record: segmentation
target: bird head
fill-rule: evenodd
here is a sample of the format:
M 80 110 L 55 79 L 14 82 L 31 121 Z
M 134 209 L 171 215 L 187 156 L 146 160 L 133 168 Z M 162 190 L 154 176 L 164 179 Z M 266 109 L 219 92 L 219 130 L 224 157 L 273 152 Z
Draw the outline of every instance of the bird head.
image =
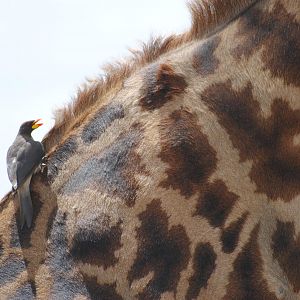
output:
M 31 134 L 32 131 L 37 128 L 43 125 L 43 123 L 40 123 L 41 118 L 36 120 L 33 120 L 24 122 L 20 127 L 19 132 L 21 134 Z

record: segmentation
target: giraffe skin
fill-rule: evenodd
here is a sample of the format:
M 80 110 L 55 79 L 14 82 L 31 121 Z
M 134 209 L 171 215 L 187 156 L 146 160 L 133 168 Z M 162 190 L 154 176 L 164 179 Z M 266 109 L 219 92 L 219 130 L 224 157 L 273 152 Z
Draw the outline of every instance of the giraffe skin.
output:
M 136 55 L 137 63 L 126 66 L 104 84 L 95 82 L 80 93 L 73 108 L 67 108 L 43 142 L 47 152 L 47 166 L 33 177 L 31 185 L 34 212 L 32 229 L 21 230 L 18 221 L 19 207 L 11 193 L 0 206 L 0 299 L 218 299 L 229 300 L 250 299 L 300 299 L 300 56 L 300 2 L 296 0 L 229 1 L 226 15 L 223 1 L 211 1 L 216 11 L 213 19 L 201 19 L 201 8 L 212 8 L 207 0 L 191 4 L 194 25 L 189 33 L 162 41 L 153 41 L 152 52 L 145 47 L 143 56 Z

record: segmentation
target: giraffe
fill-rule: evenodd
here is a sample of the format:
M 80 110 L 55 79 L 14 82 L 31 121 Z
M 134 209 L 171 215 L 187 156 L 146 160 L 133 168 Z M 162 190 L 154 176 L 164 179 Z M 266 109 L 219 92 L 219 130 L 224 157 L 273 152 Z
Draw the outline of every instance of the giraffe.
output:
M 43 140 L 47 156 L 46 166 L 34 175 L 31 184 L 34 212 L 32 229 L 21 230 L 18 221 L 19 207 L 11 192 L 2 200 L 0 210 L 0 299 L 278 299 L 300 299 L 300 79 L 300 4 L 299 0 L 224 1 L 218 0 L 210 1 L 198 0 L 190 3 L 192 26 L 188 32 L 163 39 L 154 39 L 125 63 L 110 66 L 104 79 L 98 79 L 86 85 L 71 104 L 57 112 L 55 125 Z

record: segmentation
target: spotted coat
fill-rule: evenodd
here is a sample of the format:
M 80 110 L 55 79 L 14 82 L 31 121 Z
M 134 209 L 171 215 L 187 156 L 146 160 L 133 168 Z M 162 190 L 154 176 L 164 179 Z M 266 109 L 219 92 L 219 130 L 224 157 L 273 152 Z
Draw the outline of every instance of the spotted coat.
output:
M 33 177 L 31 185 L 34 211 L 33 225 L 30 230 L 21 231 L 18 220 L 19 212 L 18 203 L 10 193 L 0 207 L 0 299 L 221 299 L 225 300 L 248 299 L 300 299 L 300 44 L 300 2 L 296 0 L 264 0 L 258 1 L 236 0 L 199 1 L 191 3 L 193 25 L 190 32 L 163 40 L 154 40 L 130 61 L 118 68 L 112 67 L 105 79 L 93 82 L 79 93 L 73 105 L 64 109 L 53 128 L 43 142 L 47 151 L 47 167 Z

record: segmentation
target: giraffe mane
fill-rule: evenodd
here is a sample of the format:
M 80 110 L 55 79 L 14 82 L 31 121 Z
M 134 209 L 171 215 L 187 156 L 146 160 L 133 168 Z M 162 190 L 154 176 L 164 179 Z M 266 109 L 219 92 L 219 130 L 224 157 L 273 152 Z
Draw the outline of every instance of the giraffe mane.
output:
M 152 62 L 161 55 L 180 46 L 197 39 L 207 37 L 212 34 L 225 25 L 242 12 L 259 0 L 230 0 L 226 1 L 218 0 L 191 0 L 188 4 L 192 19 L 190 29 L 186 32 L 181 34 L 164 37 L 151 38 L 149 42 L 142 44 L 141 50 L 130 50 L 132 56 L 123 61 L 105 65 L 102 69 L 105 73 L 94 80 L 88 80 L 79 88 L 75 97 L 70 103 L 54 112 L 55 126 L 48 132 L 43 141 L 47 153 L 52 152 L 55 146 L 59 144 L 65 140 L 72 129 L 80 124 L 87 116 L 95 103 L 99 101 L 109 93 L 112 89 L 117 87 L 135 71 Z

